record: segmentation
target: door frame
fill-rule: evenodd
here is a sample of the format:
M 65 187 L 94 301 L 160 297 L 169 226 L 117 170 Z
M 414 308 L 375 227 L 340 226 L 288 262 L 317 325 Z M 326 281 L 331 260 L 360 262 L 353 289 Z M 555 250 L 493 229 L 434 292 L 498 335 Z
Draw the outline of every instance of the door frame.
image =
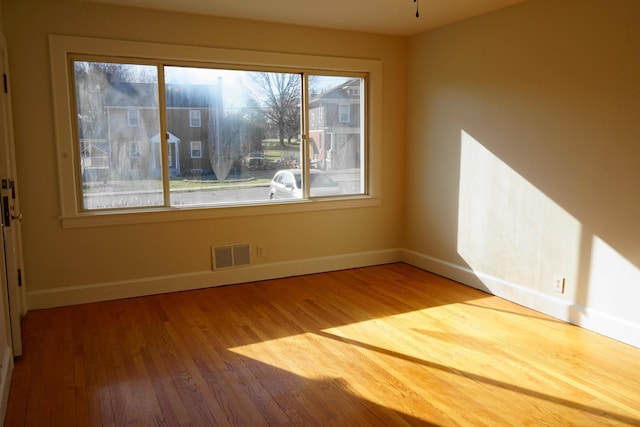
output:
M 4 35 L 0 32 L 0 80 L 0 127 L 0 151 L 3 155 L 4 161 L 0 168 L 0 179 L 5 183 L 7 188 L 0 188 L 2 197 L 10 196 L 10 226 L 5 226 L 3 221 L 2 231 L 3 261 L 2 265 L 3 283 L 6 279 L 6 297 L 2 298 L 7 301 L 13 357 L 22 355 L 22 346 L 21 327 L 22 319 L 26 313 L 26 299 L 22 245 L 21 221 L 22 217 L 19 203 L 12 113 L 10 95 L 7 44 Z

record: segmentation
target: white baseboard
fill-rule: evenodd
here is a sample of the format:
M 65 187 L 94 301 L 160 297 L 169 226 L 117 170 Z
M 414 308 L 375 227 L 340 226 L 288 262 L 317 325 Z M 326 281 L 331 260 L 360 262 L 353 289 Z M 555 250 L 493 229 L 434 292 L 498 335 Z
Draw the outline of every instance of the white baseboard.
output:
M 607 313 L 599 312 L 474 270 L 470 268 L 404 249 L 384 250 L 298 260 L 287 262 L 255 264 L 245 267 L 214 271 L 203 271 L 184 274 L 153 277 L 143 279 L 100 283 L 76 287 L 66 287 L 27 293 L 28 309 L 32 310 L 125 298 L 250 282 L 397 262 L 404 262 L 422 269 L 427 270 L 559 319 L 631 345 L 640 348 L 640 325 Z
M 333 256 L 274 263 L 253 264 L 248 266 L 214 271 L 209 270 L 182 274 L 151 277 L 142 279 L 99 283 L 75 287 L 63 287 L 47 290 L 27 292 L 27 302 L 29 310 L 39 309 L 118 299 L 220 286 L 309 274 L 397 262 L 401 262 L 401 249 L 391 249 Z
M 0 420 L 4 420 L 5 418 L 8 402 L 9 393 L 14 363 L 13 356 L 13 350 L 9 347 L 5 347 L 2 356 L 0 370 Z
M 633 346 L 640 348 L 640 325 L 610 314 L 604 313 L 539 292 L 466 267 L 408 250 L 402 250 L 402 260 L 406 263 L 481 290 L 553 317 L 576 325 Z

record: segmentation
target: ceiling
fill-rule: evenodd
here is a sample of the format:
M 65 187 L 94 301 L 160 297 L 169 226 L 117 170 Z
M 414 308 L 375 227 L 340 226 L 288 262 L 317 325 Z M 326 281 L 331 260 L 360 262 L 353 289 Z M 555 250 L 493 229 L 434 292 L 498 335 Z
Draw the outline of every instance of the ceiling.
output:
M 418 0 L 420 17 L 416 18 L 416 3 L 412 0 L 227 0 L 80 0 L 90 2 L 117 4 L 152 9 L 200 14 L 316 27 L 393 35 L 408 36 L 518 3 L 524 0 Z

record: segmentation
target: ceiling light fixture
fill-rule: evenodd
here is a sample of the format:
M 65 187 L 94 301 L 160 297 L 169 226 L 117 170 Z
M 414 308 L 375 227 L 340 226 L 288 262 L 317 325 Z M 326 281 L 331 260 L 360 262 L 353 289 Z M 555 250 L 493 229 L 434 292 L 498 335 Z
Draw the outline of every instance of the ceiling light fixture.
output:
M 419 18 L 419 5 L 418 0 L 414 0 L 414 3 L 416 3 L 416 18 Z

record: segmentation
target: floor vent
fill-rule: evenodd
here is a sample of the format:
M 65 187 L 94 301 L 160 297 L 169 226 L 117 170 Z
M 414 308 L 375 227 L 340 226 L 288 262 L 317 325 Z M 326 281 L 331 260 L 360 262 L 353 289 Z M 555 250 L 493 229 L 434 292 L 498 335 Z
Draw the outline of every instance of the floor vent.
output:
M 250 248 L 250 244 L 239 244 L 237 245 L 224 246 L 216 247 L 212 247 L 212 258 L 214 270 L 240 266 L 251 264 Z

